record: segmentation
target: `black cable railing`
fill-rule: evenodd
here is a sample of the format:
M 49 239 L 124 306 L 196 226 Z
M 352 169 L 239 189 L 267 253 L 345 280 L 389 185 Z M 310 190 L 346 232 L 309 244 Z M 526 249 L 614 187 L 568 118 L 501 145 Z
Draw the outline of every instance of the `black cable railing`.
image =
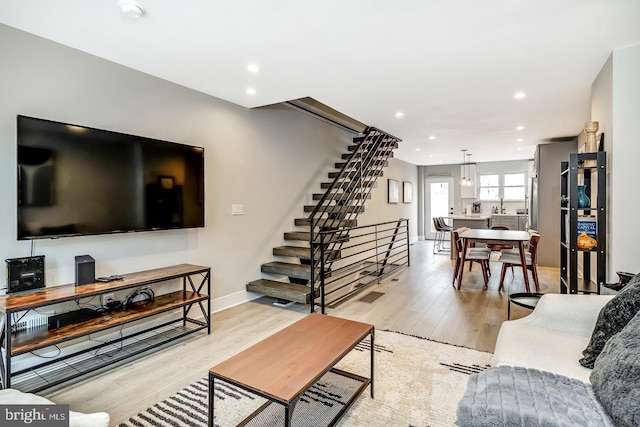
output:
M 335 254 L 339 252 L 343 243 L 349 239 L 349 229 L 354 226 L 359 213 L 363 212 L 366 201 L 383 169 L 386 165 L 393 150 L 401 140 L 374 127 L 369 127 L 363 132 L 363 136 L 355 139 L 356 144 L 353 148 L 351 154 L 308 218 L 310 228 L 311 266 L 317 266 L 319 252 L 317 243 L 316 232 L 322 232 L 332 235 L 331 239 L 326 239 L 326 245 L 321 246 L 322 255 L 319 260 L 328 267 L 336 260 Z M 315 292 L 317 280 L 316 268 L 312 267 L 310 279 L 312 307 L 310 311 L 314 311 L 313 302 L 315 298 Z M 325 268 L 317 270 L 321 276 L 325 275 Z M 323 255 L 329 255 L 329 259 Z
M 338 259 L 334 259 L 330 262 L 335 266 L 329 274 L 319 274 L 319 283 L 318 287 L 321 313 L 325 313 L 326 306 L 331 307 L 349 298 L 373 283 L 379 283 L 383 279 L 410 265 L 409 238 L 409 219 L 399 219 L 398 220 L 357 227 L 350 227 L 344 231 L 349 231 L 349 241 L 341 243 L 341 254 Z M 320 231 L 315 245 L 319 253 L 319 272 L 325 271 L 327 263 L 324 252 L 326 247 L 331 243 L 335 233 L 331 231 Z M 312 298 L 311 303 L 312 312 L 315 311 L 316 300 Z

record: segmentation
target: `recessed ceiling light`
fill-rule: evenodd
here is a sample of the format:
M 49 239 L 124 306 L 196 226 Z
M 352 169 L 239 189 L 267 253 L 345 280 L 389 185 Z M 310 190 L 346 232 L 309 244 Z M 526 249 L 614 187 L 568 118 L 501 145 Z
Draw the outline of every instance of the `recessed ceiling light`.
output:
M 430 136 L 429 137 L 430 140 L 434 140 L 437 138 L 433 135 L 432 135 Z
M 395 116 L 398 118 L 400 118 L 404 116 L 404 113 L 400 111 L 399 111 L 395 113 Z
M 121 13 L 127 18 L 138 19 L 143 15 L 143 11 L 142 7 L 140 3 L 134 0 L 120 0 L 119 3 L 121 9 Z
M 519 131 L 520 131 L 524 130 L 524 126 L 519 126 L 515 129 Z
M 433 155 L 429 155 L 429 158 L 433 158 Z
M 260 67 L 256 64 L 249 64 L 247 68 L 249 72 L 251 72 L 256 73 L 260 71 Z
M 246 91 L 247 94 L 251 95 L 255 95 L 256 93 L 256 89 L 254 88 L 248 88 Z
M 518 151 L 522 151 L 522 147 L 518 147 L 517 150 Z
M 526 94 L 523 92 L 517 92 L 514 96 L 515 99 L 522 99 L 526 97 Z
M 417 148 L 416 151 L 420 151 L 420 148 Z
M 515 141 L 519 142 L 523 142 L 523 138 L 519 138 Z

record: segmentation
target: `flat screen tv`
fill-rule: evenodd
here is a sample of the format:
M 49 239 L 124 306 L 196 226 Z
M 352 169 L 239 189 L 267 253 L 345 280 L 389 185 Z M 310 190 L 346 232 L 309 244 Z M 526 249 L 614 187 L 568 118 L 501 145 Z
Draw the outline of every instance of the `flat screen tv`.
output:
M 24 116 L 17 116 L 17 146 L 18 170 L 17 201 L 18 219 L 17 236 L 19 240 L 200 227 L 204 227 L 204 148 Z

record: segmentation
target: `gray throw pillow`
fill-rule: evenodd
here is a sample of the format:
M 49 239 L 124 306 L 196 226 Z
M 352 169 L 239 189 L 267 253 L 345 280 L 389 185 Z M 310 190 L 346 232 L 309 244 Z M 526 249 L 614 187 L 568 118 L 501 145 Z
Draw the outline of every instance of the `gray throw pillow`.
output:
M 632 278 L 628 284 L 613 298 L 602 308 L 597 319 L 591 339 L 587 347 L 583 352 L 583 357 L 578 361 L 582 366 L 593 369 L 595 361 L 606 343 L 611 337 L 621 331 L 627 324 L 640 310 L 640 273 Z
M 595 395 L 609 415 L 614 421 L 616 426 L 640 426 L 640 313 L 638 313 L 621 332 L 617 334 L 609 340 L 596 360 L 595 365 L 590 377 Z

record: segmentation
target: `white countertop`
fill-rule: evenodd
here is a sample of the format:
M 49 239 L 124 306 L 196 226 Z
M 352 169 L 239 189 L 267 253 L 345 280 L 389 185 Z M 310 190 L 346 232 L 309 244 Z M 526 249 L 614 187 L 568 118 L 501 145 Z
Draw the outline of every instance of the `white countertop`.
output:
M 497 214 L 493 213 L 495 214 L 491 214 L 491 216 L 518 216 L 525 217 L 529 215 L 523 214 L 511 214 L 505 213 L 501 214 Z
M 491 218 L 491 215 L 487 214 L 452 214 L 454 215 L 449 215 L 448 218 L 456 220 L 486 220 Z

